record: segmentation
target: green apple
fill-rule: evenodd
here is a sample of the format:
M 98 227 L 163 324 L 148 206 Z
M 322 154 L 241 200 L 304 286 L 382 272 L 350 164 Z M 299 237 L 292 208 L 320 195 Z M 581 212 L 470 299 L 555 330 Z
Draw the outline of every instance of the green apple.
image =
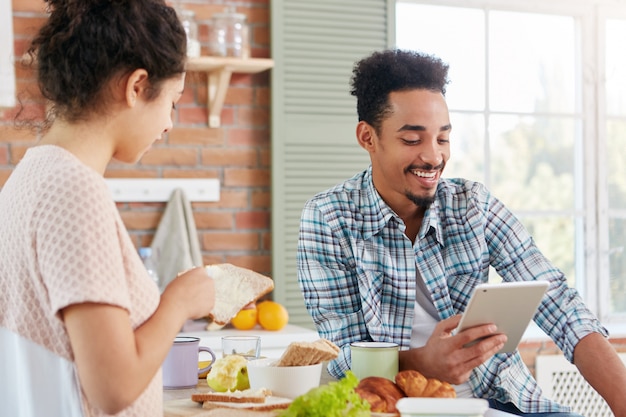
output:
M 237 355 L 230 355 L 216 360 L 208 374 L 206 379 L 209 386 L 217 392 L 222 392 L 248 389 L 250 387 L 247 369 L 247 361 L 243 356 Z

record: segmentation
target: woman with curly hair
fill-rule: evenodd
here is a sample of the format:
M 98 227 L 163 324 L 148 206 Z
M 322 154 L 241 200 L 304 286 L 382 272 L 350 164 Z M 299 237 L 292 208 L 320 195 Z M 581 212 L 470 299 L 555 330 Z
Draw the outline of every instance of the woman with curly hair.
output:
M 161 295 L 148 275 L 125 228 L 102 174 L 111 159 L 134 164 L 163 134 L 172 128 L 171 111 L 182 95 L 187 38 L 175 11 L 161 0 L 47 0 L 50 16 L 29 47 L 42 95 L 50 102 L 45 132 L 38 144 L 28 150 L 0 192 L 0 369 L 2 384 L 0 391 L 0 416 L 98 416 L 112 414 L 123 416 L 163 416 L 161 365 L 185 320 L 207 316 L 214 306 L 214 284 L 203 268 L 195 268 L 174 279 Z

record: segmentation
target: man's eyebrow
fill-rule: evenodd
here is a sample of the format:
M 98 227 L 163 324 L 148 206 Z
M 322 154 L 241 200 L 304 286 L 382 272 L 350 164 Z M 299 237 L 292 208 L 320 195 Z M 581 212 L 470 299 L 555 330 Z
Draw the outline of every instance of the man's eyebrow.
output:
M 410 125 L 406 124 L 408 125 L 403 125 L 399 130 L 398 128 L 398 132 L 405 131 L 426 131 L 426 127 L 421 125 Z M 445 131 L 450 131 L 452 127 L 451 124 L 447 124 L 440 127 L 439 132 Z

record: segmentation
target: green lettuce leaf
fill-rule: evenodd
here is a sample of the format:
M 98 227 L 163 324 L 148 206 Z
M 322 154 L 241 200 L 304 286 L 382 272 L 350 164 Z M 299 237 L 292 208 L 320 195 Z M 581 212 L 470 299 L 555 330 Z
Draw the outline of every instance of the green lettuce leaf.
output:
M 337 381 L 334 381 L 311 390 L 305 394 L 295 398 L 288 408 L 280 413 L 278 417 L 363 417 L 371 415 L 369 403 L 362 399 L 354 390 L 358 383 L 358 379 L 351 371 L 347 371 L 345 377 Z

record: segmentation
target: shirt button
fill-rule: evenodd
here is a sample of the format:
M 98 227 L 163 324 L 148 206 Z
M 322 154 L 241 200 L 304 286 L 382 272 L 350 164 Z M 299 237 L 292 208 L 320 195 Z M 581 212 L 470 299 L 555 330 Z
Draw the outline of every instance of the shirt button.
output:
M 424 254 L 422 250 L 419 250 L 417 254 L 419 257 L 423 257 Z

